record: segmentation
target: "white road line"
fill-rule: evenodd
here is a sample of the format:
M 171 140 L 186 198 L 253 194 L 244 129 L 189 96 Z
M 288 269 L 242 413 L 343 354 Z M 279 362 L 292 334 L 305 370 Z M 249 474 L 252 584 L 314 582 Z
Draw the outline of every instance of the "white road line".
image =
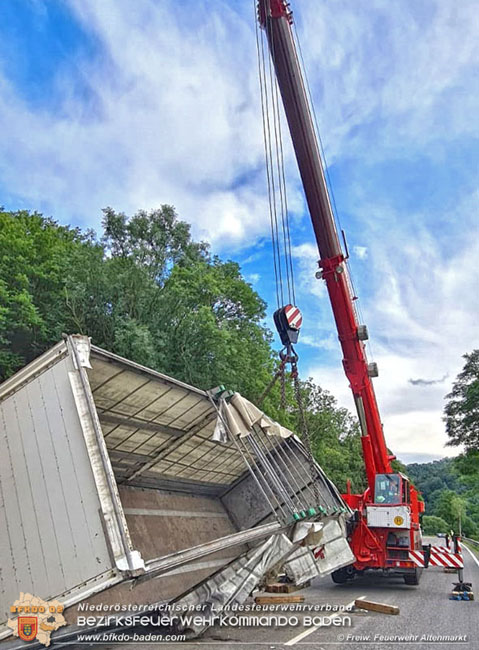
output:
M 464 544 L 463 543 L 463 548 L 465 548 L 469 553 L 473 559 L 475 563 L 479 566 L 479 561 L 478 559 L 472 551 Z
M 314 626 L 309 628 L 301 633 L 295 637 L 284 643 L 285 646 L 290 646 L 294 645 L 317 630 L 323 626 Z M 360 596 L 346 605 L 345 610 L 354 606 L 355 600 L 365 599 L 365 596 Z M 335 612 L 334 616 L 340 615 L 343 612 Z M 328 617 L 324 617 L 331 621 L 333 616 Z

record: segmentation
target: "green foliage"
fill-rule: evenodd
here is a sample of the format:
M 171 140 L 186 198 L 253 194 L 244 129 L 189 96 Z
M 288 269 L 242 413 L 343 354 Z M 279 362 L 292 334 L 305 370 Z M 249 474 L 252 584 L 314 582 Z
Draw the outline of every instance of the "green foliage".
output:
M 51 345 L 59 340 L 68 320 L 63 297 L 64 278 L 68 271 L 70 256 L 73 250 L 85 246 L 86 238 L 77 230 L 60 226 L 53 221 L 38 214 L 21 211 L 16 213 L 0 212 L 0 302 L 0 380 L 4 379 L 20 367 L 32 360 Z
M 164 358 L 165 370 L 170 374 L 194 385 L 206 388 L 222 383 L 252 399 L 257 399 L 269 381 L 273 370 L 273 363 L 270 345 L 271 335 L 261 324 L 265 314 L 265 305 L 256 292 L 242 278 L 239 266 L 233 262 L 222 262 L 217 257 L 207 262 L 203 260 L 195 261 L 186 266 L 175 266 L 165 284 L 165 297 L 159 303 L 153 326 L 157 336 L 165 339 Z
M 462 371 L 458 376 L 451 392 L 446 398 L 448 400 L 445 409 L 446 430 L 449 437 L 448 444 L 452 446 L 463 445 L 467 451 L 472 450 L 479 450 L 479 349 L 475 349 L 472 353 L 464 355 L 466 362 Z
M 353 492 L 362 492 L 366 486 L 365 474 L 361 447 L 359 425 L 356 419 L 352 417 L 348 410 L 337 406 L 336 400 L 330 393 L 315 385 L 311 379 L 302 383 L 303 402 L 305 406 L 307 425 L 311 438 L 313 455 L 317 458 L 332 480 L 341 491 L 346 491 L 346 479 L 351 479 Z M 297 421 L 295 429 L 301 431 L 301 423 Z
M 449 490 L 443 490 L 440 494 L 435 507 L 435 512 L 438 516 L 443 518 L 455 525 L 455 529 L 457 529 L 459 518 L 463 519 L 465 515 L 465 501 L 454 492 Z
M 222 382 L 253 400 L 258 397 L 270 379 L 274 363 L 270 345 L 271 333 L 261 324 L 265 314 L 265 303 L 243 278 L 239 266 L 233 262 L 210 257 L 206 244 L 192 241 L 188 225 L 178 219 L 173 208 L 167 205 L 150 212 L 141 211 L 130 218 L 109 208 L 104 211 L 102 240 L 98 241 L 93 234 L 65 228 L 37 214 L 19 213 L 1 213 L 1 246 L 7 252 L 0 265 L 0 296 L 3 300 L 0 315 L 0 355 L 1 377 L 5 378 L 60 339 L 63 331 L 89 334 L 95 344 L 203 388 L 210 388 Z
M 463 481 L 473 486 L 479 478 L 479 450 L 472 450 L 462 454 L 461 454 L 454 459 L 454 465 L 458 473 L 462 475 Z
M 464 536 L 475 537 L 479 534 L 479 470 L 475 464 L 475 458 L 471 458 L 466 454 L 454 459 L 449 458 L 424 464 L 412 464 L 407 466 L 407 471 L 424 497 L 426 504 L 426 511 L 427 515 L 423 517 L 423 523 L 427 516 L 433 516 L 442 518 L 447 522 L 449 529 L 459 531 L 459 520 Z
M 426 535 L 435 535 L 438 533 L 448 533 L 451 528 L 449 524 L 443 519 L 437 516 L 430 516 L 424 515 L 422 519 L 422 523 L 423 533 Z
M 422 464 L 413 463 L 407 466 L 406 471 L 421 492 L 428 505 L 434 498 L 435 493 L 444 489 L 458 491 L 460 487 L 458 477 L 454 470 L 454 461 L 450 458 L 446 458 L 438 461 Z

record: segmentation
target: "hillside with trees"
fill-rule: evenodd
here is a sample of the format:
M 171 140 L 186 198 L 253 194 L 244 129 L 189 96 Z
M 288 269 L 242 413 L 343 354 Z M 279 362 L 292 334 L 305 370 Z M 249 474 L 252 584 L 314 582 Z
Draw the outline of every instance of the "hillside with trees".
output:
M 461 473 L 461 457 L 456 459 L 447 458 L 429 463 L 408 465 L 406 469 L 407 473 L 421 492 L 426 505 L 426 512 L 423 518 L 423 526 L 425 534 L 435 534 L 439 532 L 447 532 L 451 530 L 458 532 L 460 526 L 465 536 L 475 538 L 479 535 L 479 475 Z

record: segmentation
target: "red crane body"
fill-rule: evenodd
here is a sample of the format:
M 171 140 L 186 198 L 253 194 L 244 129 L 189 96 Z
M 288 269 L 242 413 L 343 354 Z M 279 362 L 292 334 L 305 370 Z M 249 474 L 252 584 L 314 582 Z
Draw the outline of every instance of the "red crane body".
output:
M 316 134 L 292 31 L 292 15 L 286 0 L 258 0 L 259 21 L 266 34 L 307 202 L 320 256 L 319 264 L 328 292 L 343 354 L 343 366 L 352 390 L 361 427 L 361 439 L 368 486 L 364 494 L 351 494 L 350 488 L 344 497 L 349 505 L 357 512 L 350 536 L 350 543 L 357 560 L 353 567 L 339 571 L 335 581 L 342 582 L 365 569 L 379 569 L 403 573 L 408 584 L 417 584 L 419 578 L 415 565 L 408 557 L 408 551 L 422 547 L 419 516 L 423 503 L 418 501 L 417 492 L 405 476 L 393 473 L 390 461 L 395 458 L 388 453 L 371 377 L 377 373 L 375 364 L 368 364 L 364 342 L 367 338 L 367 329 L 358 323 L 348 272 L 336 228 L 326 183 Z M 386 504 L 380 501 L 380 486 L 395 484 L 401 498 L 389 505 L 386 517 Z

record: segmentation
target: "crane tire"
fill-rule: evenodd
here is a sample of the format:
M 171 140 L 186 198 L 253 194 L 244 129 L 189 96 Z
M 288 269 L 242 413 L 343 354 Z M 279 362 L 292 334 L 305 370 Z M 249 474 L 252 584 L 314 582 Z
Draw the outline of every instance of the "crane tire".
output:
M 421 573 L 418 568 L 416 568 L 413 573 L 408 573 L 403 576 L 405 584 L 408 585 L 415 586 L 419 585 L 421 574 Z

